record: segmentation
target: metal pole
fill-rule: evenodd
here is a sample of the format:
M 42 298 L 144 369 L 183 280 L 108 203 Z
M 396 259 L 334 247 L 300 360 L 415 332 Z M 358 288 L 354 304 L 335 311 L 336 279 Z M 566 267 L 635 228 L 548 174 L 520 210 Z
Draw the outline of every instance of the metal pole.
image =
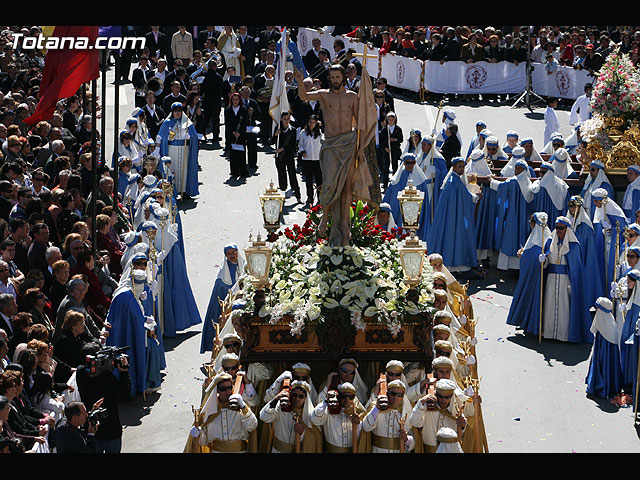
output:
M 103 108 L 102 109 L 101 130 L 101 134 L 100 139 L 101 143 L 100 156 L 101 164 L 105 166 L 105 155 L 106 121 L 106 111 L 104 107 L 106 104 L 107 86 L 106 88 L 107 77 L 107 66 L 108 58 L 107 51 L 103 49 L 101 58 L 102 76 L 102 92 L 101 96 Z
M 114 138 L 112 159 L 114 174 L 114 183 L 113 202 L 114 210 L 117 211 L 118 205 L 118 194 L 119 188 L 118 184 L 119 176 L 119 171 L 117 163 L 117 153 L 119 142 L 119 95 L 120 61 L 119 51 L 115 50 L 114 53 L 115 70 L 114 111 L 113 119 L 114 131 Z
M 96 127 L 97 93 L 97 80 L 92 80 L 91 84 L 92 88 L 91 109 L 92 110 L 91 115 L 93 128 L 91 134 L 91 162 L 92 166 L 91 177 L 92 193 L 91 197 L 92 225 L 92 250 L 94 257 L 96 253 L 97 242 L 96 219 L 97 214 L 96 209 L 97 183 L 97 131 Z M 85 90 L 84 85 L 83 87 L 83 93 Z

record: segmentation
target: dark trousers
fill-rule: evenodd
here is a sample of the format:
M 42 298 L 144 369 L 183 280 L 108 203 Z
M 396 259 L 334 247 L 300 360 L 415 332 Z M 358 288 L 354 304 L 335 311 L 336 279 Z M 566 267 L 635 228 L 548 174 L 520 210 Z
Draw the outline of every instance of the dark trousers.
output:
M 248 175 L 246 164 L 246 152 L 244 151 L 235 150 L 230 147 L 230 175 L 233 177 L 247 177 Z
M 313 203 L 314 197 L 314 181 L 316 186 L 321 187 L 323 181 L 322 176 L 322 172 L 319 161 L 315 160 L 303 160 L 301 162 L 302 173 L 305 178 L 307 201 Z
M 269 107 L 269 103 L 260 103 L 261 111 L 261 120 L 260 131 L 261 139 L 263 144 L 268 145 L 272 144 L 272 119 L 268 112 Z
M 377 156 L 380 179 L 385 189 L 387 188 L 389 179 L 389 156 L 383 147 L 379 146 L 376 150 Z
M 285 193 L 288 188 L 287 178 L 296 197 L 300 197 L 300 190 L 296 175 L 295 160 L 293 156 L 280 154 L 276 158 L 276 165 L 278 176 L 279 188 Z
M 216 142 L 220 135 L 220 117 L 221 107 L 219 103 L 217 104 L 213 103 L 208 105 L 208 103 L 204 105 L 204 118 L 203 120 L 204 130 L 202 133 L 206 135 L 206 133 L 210 120 L 212 121 L 212 128 L 211 132 L 213 136 L 213 140 Z
M 257 160 L 258 156 L 257 147 L 257 134 L 247 133 L 247 140 L 246 144 L 247 148 L 247 158 L 249 167 L 253 168 L 257 168 Z

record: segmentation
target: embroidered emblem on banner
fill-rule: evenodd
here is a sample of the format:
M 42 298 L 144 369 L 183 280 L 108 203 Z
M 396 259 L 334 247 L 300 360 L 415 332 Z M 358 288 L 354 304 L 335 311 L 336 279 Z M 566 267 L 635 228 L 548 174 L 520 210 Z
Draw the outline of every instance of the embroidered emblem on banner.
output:
M 474 65 L 468 67 L 465 74 L 465 78 L 467 83 L 470 88 L 479 88 L 483 85 L 487 78 L 487 72 L 485 68 L 479 65 Z
M 561 95 L 566 95 L 569 91 L 571 87 L 571 79 L 569 75 L 565 71 L 558 69 L 555 76 L 557 89 Z
M 398 62 L 396 68 L 396 78 L 398 82 L 398 83 L 402 84 L 405 74 L 405 68 L 403 63 L 402 62 Z
M 298 35 L 298 39 L 300 43 L 300 51 L 303 52 L 307 51 L 307 41 L 306 32 L 303 30 L 301 30 Z

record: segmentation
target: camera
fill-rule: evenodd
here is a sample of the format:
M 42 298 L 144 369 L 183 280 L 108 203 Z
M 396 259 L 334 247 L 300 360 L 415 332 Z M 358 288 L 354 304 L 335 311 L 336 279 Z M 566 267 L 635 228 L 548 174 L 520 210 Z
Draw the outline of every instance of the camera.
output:
M 106 408 L 98 408 L 98 409 L 91 411 L 88 416 L 88 420 L 92 425 L 96 425 L 98 421 L 99 422 L 102 421 L 108 417 L 108 412 Z
M 124 352 L 130 349 L 130 346 L 120 347 L 109 346 L 103 348 L 94 355 L 87 355 L 85 358 L 85 366 L 90 377 L 94 377 L 106 372 L 111 372 L 114 367 L 128 368 L 128 364 L 123 365 L 123 361 L 129 357 Z

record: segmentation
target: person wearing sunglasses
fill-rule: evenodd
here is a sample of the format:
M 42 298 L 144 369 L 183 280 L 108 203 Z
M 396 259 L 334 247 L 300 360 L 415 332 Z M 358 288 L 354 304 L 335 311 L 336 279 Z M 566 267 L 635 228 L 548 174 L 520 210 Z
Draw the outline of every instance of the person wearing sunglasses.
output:
M 334 390 L 337 385 L 345 383 L 349 383 L 356 386 L 358 400 L 363 404 L 366 404 L 368 399 L 367 396 L 368 389 L 358 370 L 358 364 L 354 358 L 344 358 L 339 361 L 337 371 L 333 371 L 329 373 L 324 383 L 320 385 L 316 403 L 322 402 L 327 396 L 328 391 Z
M 219 373 L 226 373 L 231 375 L 234 385 L 238 374 L 242 377 L 243 388 L 241 390 L 241 395 L 243 400 L 249 407 L 253 408 L 258 405 L 259 398 L 257 393 L 247 375 L 240 362 L 239 356 L 233 353 L 226 353 L 221 360 L 221 369 Z
M 303 381 L 292 381 L 290 391 L 282 391 L 270 402 L 264 405 L 258 416 L 263 423 L 262 437 L 267 437 L 272 434 L 273 442 L 270 453 L 296 453 L 296 436 L 299 436 L 301 453 L 322 453 L 322 434 L 319 428 L 313 424 L 311 420 L 314 408 L 310 400 L 310 385 Z
M 547 268 L 543 299 L 543 337 L 547 338 L 577 343 L 593 343 L 593 335 L 590 330 L 591 325 L 590 306 L 586 298 L 586 280 L 581 255 L 580 245 L 571 227 L 570 221 L 567 217 L 561 216 L 556 219 L 554 231 L 551 238 L 545 244 L 544 253 L 540 255 L 539 261 Z
M 371 432 L 371 453 L 399 453 L 403 451 L 407 453 L 415 448 L 414 435 L 411 431 L 410 417 L 411 413 L 411 404 L 405 401 L 407 388 L 402 380 L 397 379 L 387 383 L 387 395 L 378 395 L 375 404 L 363 418 L 362 427 L 365 432 Z
M 410 423 L 421 430 L 421 437 L 418 441 L 422 441 L 424 453 L 435 453 L 438 444 L 437 439 L 438 430 L 443 427 L 447 427 L 457 431 L 464 437 L 472 432 L 467 432 L 467 420 L 464 413 L 459 414 L 456 407 L 460 407 L 455 398 L 455 391 L 458 387 L 454 381 L 446 379 L 440 379 L 435 386 L 435 394 L 427 394 L 417 402 L 412 411 L 410 418 Z
M 312 423 L 322 429 L 324 437 L 324 453 L 351 453 L 353 449 L 353 435 L 354 425 L 356 425 L 356 438 L 359 453 L 364 453 L 367 443 L 362 435 L 362 417 L 366 411 L 357 398 L 355 386 L 348 381 L 337 385 L 337 391 L 329 392 L 328 396 L 314 408 L 311 418 Z
M 281 391 L 284 379 L 288 378 L 292 381 L 304 381 L 308 383 L 310 387 L 310 394 L 312 403 L 316 406 L 318 396 L 317 391 L 311 378 L 311 369 L 309 365 L 299 362 L 292 366 L 291 370 L 287 370 L 280 374 L 270 387 L 266 391 L 264 395 L 264 402 L 268 403 Z
M 186 453 L 201 452 L 200 446 L 208 446 L 211 453 L 255 453 L 257 449 L 257 442 L 256 429 L 258 425 L 258 420 L 252 411 L 239 394 L 233 394 L 233 378 L 230 374 L 222 372 L 215 376 L 199 412 L 198 426 L 194 425 L 190 432 L 190 438 L 185 449 Z

